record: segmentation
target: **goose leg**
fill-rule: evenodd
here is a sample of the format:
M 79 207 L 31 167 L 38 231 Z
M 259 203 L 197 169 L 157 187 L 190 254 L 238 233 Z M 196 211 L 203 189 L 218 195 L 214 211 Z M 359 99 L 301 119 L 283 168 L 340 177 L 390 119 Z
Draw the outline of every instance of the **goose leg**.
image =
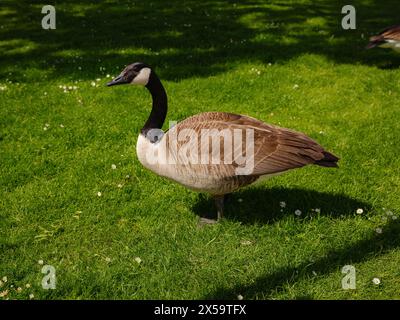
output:
M 214 196 L 215 203 L 217 210 L 217 220 L 203 217 L 200 218 L 200 222 L 199 225 L 201 226 L 205 225 L 214 224 L 221 220 L 223 218 L 224 200 L 224 195 L 220 195 L 218 196 Z
M 219 221 L 223 218 L 224 204 L 224 195 L 217 195 L 219 196 L 214 196 L 216 206 L 217 210 L 217 221 Z

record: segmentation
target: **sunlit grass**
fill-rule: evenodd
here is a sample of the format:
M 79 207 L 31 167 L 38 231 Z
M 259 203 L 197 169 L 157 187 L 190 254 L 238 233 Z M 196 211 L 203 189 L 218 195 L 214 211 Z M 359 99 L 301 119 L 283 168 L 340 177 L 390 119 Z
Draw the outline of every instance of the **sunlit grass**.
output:
M 400 160 L 398 155 L 400 83 L 399 56 L 384 50 L 363 51 L 368 33 L 394 23 L 395 15 L 389 3 L 380 6 L 381 18 L 374 17 L 375 1 L 362 2 L 359 30 L 346 33 L 339 29 L 340 6 L 327 1 L 294 3 L 290 1 L 258 2 L 185 2 L 185 6 L 173 6 L 157 0 L 146 4 L 117 1 L 59 4 L 57 30 L 43 32 L 36 5 L 16 16 L 21 8 L 10 1 L 0 11 L 11 17 L 2 23 L 0 47 L 4 55 L 0 63 L 0 278 L 7 277 L 0 285 L 0 293 L 9 292 L 2 298 L 27 299 L 32 293 L 35 299 L 157 299 L 236 298 L 240 294 L 246 299 L 399 299 L 400 222 Z M 270 123 L 304 132 L 341 158 L 338 170 L 315 167 L 303 168 L 237 192 L 228 200 L 225 220 L 214 226 L 199 228 L 198 215 L 215 211 L 211 200 L 155 175 L 142 167 L 135 154 L 136 138 L 149 113 L 152 99 L 145 89 L 131 86 L 108 88 L 104 84 L 127 64 L 142 59 L 153 66 L 167 89 L 170 107 L 165 129 L 170 119 L 178 121 L 199 112 L 222 111 L 246 114 Z M 346 291 L 341 288 L 342 266 L 352 264 L 357 269 L 357 290 Z M 57 290 L 42 290 L 43 264 L 53 265 L 57 272 Z M 375 276 L 381 280 L 380 286 L 371 283 Z

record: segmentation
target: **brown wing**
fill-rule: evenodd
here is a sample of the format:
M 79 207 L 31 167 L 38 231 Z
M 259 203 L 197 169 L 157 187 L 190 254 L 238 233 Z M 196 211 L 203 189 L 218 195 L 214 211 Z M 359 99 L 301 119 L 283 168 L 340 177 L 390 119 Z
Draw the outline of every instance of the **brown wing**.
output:
M 248 129 L 253 131 L 254 137 L 254 167 L 252 175 L 261 175 L 279 173 L 290 169 L 297 168 L 310 164 L 316 164 L 324 166 L 336 166 L 338 158 L 325 151 L 320 145 L 310 138 L 301 133 L 271 125 L 247 116 L 228 113 L 216 112 L 208 112 L 193 116 L 177 124 L 174 128 L 178 132 L 184 129 L 191 129 L 195 131 L 199 134 L 203 129 L 234 132 L 235 129 L 244 132 Z M 242 165 L 238 160 L 231 155 L 239 148 L 243 149 L 241 155 L 247 156 L 246 151 L 246 140 L 243 136 L 243 145 L 238 145 L 236 140 L 233 141 L 232 151 L 229 153 L 214 154 L 214 150 L 209 149 L 210 158 L 217 157 L 221 157 L 221 165 L 215 165 L 209 164 L 207 169 L 211 172 L 216 171 L 220 174 L 222 170 L 225 176 L 230 176 L 235 175 L 235 169 Z M 223 161 L 225 157 L 231 157 L 235 159 L 231 164 L 227 164 Z M 225 151 L 223 143 L 221 140 L 221 149 Z M 198 151 L 202 147 L 198 144 Z
M 380 34 L 384 40 L 393 40 L 400 41 L 400 25 L 394 25 L 396 26 L 392 26 L 382 31 Z
M 370 41 L 366 48 L 369 49 L 380 45 L 385 43 L 386 41 L 391 40 L 400 41 L 400 25 L 396 25 L 387 28 L 378 34 L 378 35 L 370 37 Z

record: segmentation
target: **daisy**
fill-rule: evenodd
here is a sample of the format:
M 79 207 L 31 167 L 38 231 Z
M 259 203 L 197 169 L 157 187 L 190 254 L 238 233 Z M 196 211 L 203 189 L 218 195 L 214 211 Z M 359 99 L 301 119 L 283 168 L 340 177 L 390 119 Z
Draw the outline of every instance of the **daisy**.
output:
M 134 259 L 139 265 L 142 261 L 140 257 L 135 257 Z

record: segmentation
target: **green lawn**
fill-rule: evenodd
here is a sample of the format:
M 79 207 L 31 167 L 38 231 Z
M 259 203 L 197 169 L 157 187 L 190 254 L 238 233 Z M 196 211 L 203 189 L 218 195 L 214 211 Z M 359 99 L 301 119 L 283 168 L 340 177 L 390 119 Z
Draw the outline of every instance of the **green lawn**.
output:
M 341 8 L 344 2 L 323 0 L 183 1 L 57 1 L 57 30 L 41 30 L 41 5 L 9 0 L 0 4 L 0 277 L 2 299 L 28 299 L 31 293 L 35 299 L 163 299 L 236 298 L 241 295 L 246 299 L 400 299 L 400 216 L 400 156 L 400 55 L 383 49 L 364 50 L 369 36 L 387 26 L 398 23 L 397 0 L 352 1 L 357 11 L 357 30 L 341 30 Z M 270 123 L 304 132 L 341 158 L 338 170 L 309 166 L 241 190 L 230 198 L 226 208 L 226 219 L 217 225 L 198 227 L 199 214 L 214 212 L 213 202 L 208 196 L 191 192 L 144 169 L 137 160 L 135 149 L 137 136 L 150 111 L 151 97 L 145 89 L 131 86 L 108 88 L 103 85 L 126 65 L 136 61 L 144 61 L 153 66 L 163 81 L 169 97 L 169 120 L 181 120 L 200 111 L 224 111 L 250 115 Z M 58 284 L 55 290 L 42 290 L 42 264 L 55 266 Z M 357 290 L 342 290 L 343 265 L 352 265 L 356 268 Z M 373 284 L 372 278 L 380 278 L 380 285 Z M 302 210 L 300 217 L 293 213 Z

